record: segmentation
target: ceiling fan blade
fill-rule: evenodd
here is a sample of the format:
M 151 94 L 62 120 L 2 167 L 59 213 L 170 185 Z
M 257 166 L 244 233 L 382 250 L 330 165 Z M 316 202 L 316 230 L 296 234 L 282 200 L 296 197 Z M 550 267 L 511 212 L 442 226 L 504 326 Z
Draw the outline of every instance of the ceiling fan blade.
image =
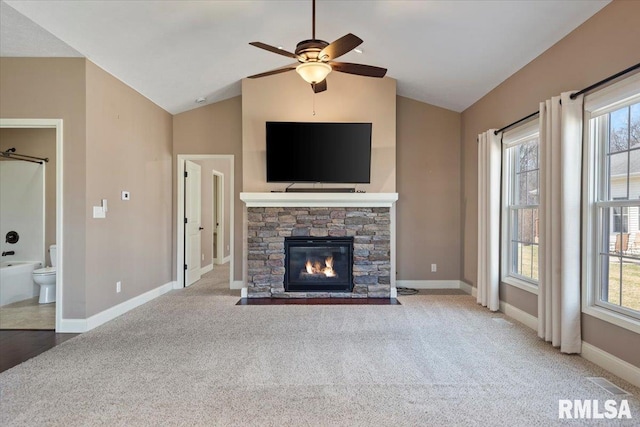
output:
M 298 64 L 292 64 L 287 66 L 276 69 L 261 73 L 246 77 L 249 78 L 258 78 L 268 76 L 285 72 L 293 70 L 295 70 Z
M 321 82 L 317 83 L 312 83 L 311 85 L 314 92 L 315 93 L 319 93 L 327 90 L 327 84 L 326 79 Z
M 264 43 L 258 42 L 250 42 L 249 44 L 251 45 L 268 51 L 285 56 L 296 59 L 299 57 L 295 54 L 287 51 Z
M 360 64 L 351 63 L 333 62 L 329 62 L 333 70 L 345 73 L 371 77 L 376 77 L 380 78 L 385 76 L 387 69 L 378 67 Z
M 318 57 L 321 60 L 326 61 L 335 59 L 349 52 L 362 43 L 363 43 L 363 40 L 350 33 L 336 40 L 327 46 L 319 53 Z

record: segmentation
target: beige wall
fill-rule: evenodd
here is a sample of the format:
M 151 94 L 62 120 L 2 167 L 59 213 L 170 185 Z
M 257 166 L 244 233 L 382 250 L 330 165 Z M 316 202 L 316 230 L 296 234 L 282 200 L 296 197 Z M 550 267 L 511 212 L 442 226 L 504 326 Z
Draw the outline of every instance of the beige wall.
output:
M 61 118 L 63 122 L 64 154 L 63 164 L 64 206 L 64 291 L 63 318 L 85 318 L 156 287 L 171 281 L 171 155 L 172 121 L 170 115 L 84 58 L 0 58 L 0 118 Z M 106 220 L 92 219 L 92 206 L 99 205 L 103 197 L 110 201 Z M 132 200 L 125 206 L 120 200 L 120 190 L 131 190 Z M 122 280 L 124 290 L 118 295 L 115 291 L 115 280 Z
M 16 153 L 49 159 L 45 164 L 45 246 L 47 254 L 49 246 L 56 243 L 56 129 L 4 128 L 0 130 L 0 151 L 5 151 L 10 148 L 15 147 Z M 50 266 L 50 259 L 47 255 L 46 263 Z
M 500 128 L 537 110 L 539 102 L 564 91 L 578 90 L 639 62 L 638 40 L 640 40 L 640 2 L 615 0 L 590 19 L 527 65 L 462 113 L 462 149 L 461 153 L 463 193 L 461 203 L 463 210 L 463 238 L 461 278 L 475 287 L 477 270 L 477 134 L 490 128 Z M 582 316 L 590 320 L 584 322 L 583 333 L 586 341 L 639 366 L 640 342 L 638 335 L 593 318 Z M 528 312 L 537 305 L 536 295 L 510 291 L 501 293 L 501 299 Z M 615 347 L 614 342 L 628 343 L 624 348 Z M 598 324 L 598 334 L 592 332 L 594 324 Z M 612 339 L 609 334 L 616 335 L 617 339 Z
M 223 217 L 219 224 L 219 228 L 223 233 L 224 241 L 221 248 L 223 258 L 230 255 L 230 236 L 230 211 L 231 193 L 230 186 L 231 160 L 223 159 L 210 159 L 208 160 L 194 160 L 195 163 L 201 166 L 201 209 L 202 213 L 201 217 L 203 230 L 201 244 L 201 252 L 204 257 L 201 267 L 207 266 L 213 262 L 213 239 L 214 227 L 213 222 L 214 210 L 213 187 L 213 171 L 222 174 L 223 187 L 222 202 L 223 207 L 222 212 Z
M 86 184 L 87 246 L 86 267 L 87 289 L 87 317 L 162 285 L 172 281 L 171 268 L 172 263 L 171 242 L 173 222 L 171 212 L 171 177 L 172 116 L 135 91 L 92 63 L 87 61 L 86 75 L 87 95 L 87 142 L 86 157 L 87 177 Z M 99 206 L 101 199 L 108 199 L 107 219 L 92 219 L 92 206 Z M 121 193 L 124 189 L 132 194 L 130 201 L 121 201 Z M 122 293 L 116 293 L 116 281 L 122 281 Z
M 336 72 L 327 76 L 328 90 L 314 95 L 309 84 L 305 83 L 296 72 L 290 72 L 259 79 L 243 79 L 242 84 L 243 192 L 258 192 L 283 189 L 287 184 L 266 182 L 266 158 L 265 121 L 330 122 L 372 122 L 372 147 L 371 184 L 360 184 L 356 188 L 370 192 L 396 192 L 396 80 L 389 78 L 366 78 Z M 313 113 L 315 101 L 315 116 Z
M 244 191 L 268 191 L 272 189 L 282 189 L 283 184 L 267 184 L 265 178 L 265 121 L 361 121 L 373 123 L 372 147 L 372 184 L 357 186 L 370 192 L 383 191 L 398 191 L 397 214 L 397 279 L 402 280 L 429 280 L 458 279 L 460 268 L 460 114 L 455 112 L 395 95 L 395 79 L 369 79 L 336 73 L 328 78 L 328 92 L 316 95 L 315 104 L 316 115 L 313 117 L 313 94 L 296 73 L 267 77 L 268 85 L 261 79 L 243 79 L 243 133 Z M 431 274 L 430 263 L 438 263 L 438 271 Z
M 233 197 L 234 209 L 234 259 L 237 260 L 234 265 L 234 280 L 242 280 L 242 213 L 243 205 L 239 198 L 239 193 L 242 189 L 242 104 L 241 97 L 236 97 L 216 103 L 208 105 L 173 116 L 173 216 L 177 216 L 176 188 L 177 154 L 221 154 L 234 155 L 234 193 Z M 173 260 L 176 256 L 176 230 L 173 230 Z M 177 276 L 173 265 L 173 273 L 174 281 Z
M 397 190 L 400 196 L 397 205 L 397 280 L 455 280 L 459 279 L 460 263 L 460 135 L 461 114 L 406 98 L 397 96 Z M 437 264 L 437 272 L 431 273 L 431 263 Z
M 64 277 L 63 277 L 65 293 L 63 312 L 64 318 L 85 318 L 85 231 L 86 216 L 85 191 L 86 173 L 85 164 L 86 115 L 85 58 L 6 58 L 0 59 L 0 118 L 54 118 L 63 120 L 64 155 L 63 164 L 64 173 L 63 182 L 65 195 L 64 210 L 64 242 L 63 255 L 65 262 Z

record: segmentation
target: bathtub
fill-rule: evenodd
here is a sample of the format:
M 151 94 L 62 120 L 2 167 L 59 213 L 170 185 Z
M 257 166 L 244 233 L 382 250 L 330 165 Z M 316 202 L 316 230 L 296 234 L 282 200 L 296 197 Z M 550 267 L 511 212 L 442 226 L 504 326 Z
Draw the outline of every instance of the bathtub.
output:
M 0 307 L 15 302 L 31 298 L 39 295 L 39 286 L 35 284 L 32 278 L 32 273 L 35 269 L 42 268 L 42 263 L 34 261 L 5 261 L 0 264 Z

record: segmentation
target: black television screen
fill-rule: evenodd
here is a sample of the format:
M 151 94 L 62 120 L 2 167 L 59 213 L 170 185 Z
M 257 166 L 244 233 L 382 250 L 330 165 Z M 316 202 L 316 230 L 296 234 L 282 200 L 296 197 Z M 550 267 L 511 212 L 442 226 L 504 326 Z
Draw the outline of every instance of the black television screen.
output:
M 371 145 L 372 123 L 330 123 L 308 122 L 266 122 L 267 182 L 292 182 L 353 183 L 370 183 Z

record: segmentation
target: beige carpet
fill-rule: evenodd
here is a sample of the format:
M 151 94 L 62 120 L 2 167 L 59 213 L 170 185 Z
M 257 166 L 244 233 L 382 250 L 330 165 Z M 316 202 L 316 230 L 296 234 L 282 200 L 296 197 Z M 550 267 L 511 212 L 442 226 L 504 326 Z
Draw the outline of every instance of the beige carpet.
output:
M 149 425 L 239 426 L 328 425 L 355 426 L 519 426 L 584 425 L 583 421 L 558 422 L 558 399 L 612 399 L 611 395 L 585 378 L 603 375 L 634 394 L 628 398 L 634 419 L 626 422 L 607 420 L 591 421 L 589 425 L 637 425 L 640 414 L 639 390 L 577 356 L 565 356 L 537 338 L 534 332 L 517 323 L 494 319 L 504 317 L 481 309 L 469 295 L 424 294 L 402 297 L 402 306 L 234 306 L 240 296 L 225 289 L 227 271 L 214 271 L 194 286 L 165 295 L 94 330 L 70 340 L 25 363 L 0 374 L 0 425 L 122 426 Z
M 17 302 L 0 307 L 0 329 L 26 329 L 49 330 L 55 329 L 55 303 L 43 304 L 38 303 L 39 296 L 30 299 Z

